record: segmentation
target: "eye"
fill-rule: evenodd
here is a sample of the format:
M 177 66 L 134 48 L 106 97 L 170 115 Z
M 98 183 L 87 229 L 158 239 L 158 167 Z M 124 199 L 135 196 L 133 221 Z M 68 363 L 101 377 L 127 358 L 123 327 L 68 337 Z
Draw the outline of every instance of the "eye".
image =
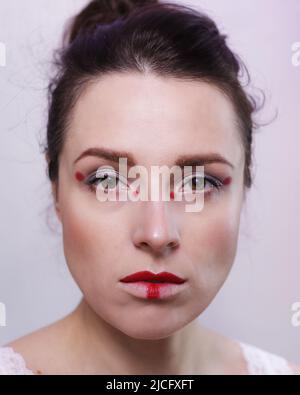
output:
M 112 190 L 116 188 L 118 186 L 119 182 L 122 182 L 125 187 L 127 188 L 126 180 L 122 180 L 124 179 L 118 175 L 119 174 L 110 170 L 97 170 L 99 171 L 93 173 L 89 176 L 85 182 L 86 185 L 90 186 L 93 190 L 100 186 L 106 191 Z
M 191 176 L 185 178 L 188 180 L 183 183 L 183 189 L 184 187 L 183 193 L 190 193 L 188 192 L 197 193 L 208 193 L 214 190 L 218 191 L 222 188 L 223 184 L 220 180 L 214 177 L 210 176 L 195 175 L 191 175 Z

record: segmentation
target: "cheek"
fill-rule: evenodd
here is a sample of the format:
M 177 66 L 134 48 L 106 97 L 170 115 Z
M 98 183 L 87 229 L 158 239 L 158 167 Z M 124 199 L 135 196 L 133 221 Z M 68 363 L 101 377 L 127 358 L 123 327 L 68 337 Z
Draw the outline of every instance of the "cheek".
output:
M 94 208 L 85 207 L 81 207 L 80 204 L 73 204 L 69 201 L 67 206 L 64 207 L 62 223 L 63 227 L 63 237 L 64 253 L 70 270 L 74 278 L 82 290 L 86 290 L 91 287 L 96 278 L 98 282 L 108 283 L 109 277 L 113 275 L 113 269 L 111 262 L 117 260 L 116 255 L 121 249 L 116 247 L 121 243 L 111 218 L 100 210 L 96 212 Z
M 216 205 L 208 206 L 207 212 L 204 212 L 204 217 L 202 223 L 201 237 L 203 245 L 208 253 L 215 261 L 216 265 L 220 266 L 221 271 L 223 267 L 225 271 L 230 268 L 234 260 L 236 252 L 239 230 L 242 199 L 240 198 L 241 194 L 237 193 L 231 195 L 229 194 L 221 200 Z
M 230 218 L 225 218 L 216 219 L 207 226 L 207 235 L 203 241 L 204 245 L 212 258 L 216 260 L 216 265 L 224 267 L 226 271 L 227 267 L 232 265 L 235 256 L 237 244 L 238 228 L 238 224 Z
M 187 241 L 190 261 L 193 262 L 193 267 L 195 282 L 195 287 L 201 292 L 212 298 L 217 292 L 226 279 L 234 261 L 236 253 L 239 228 L 239 211 L 233 212 L 224 206 L 219 206 L 207 211 L 197 218 L 197 222 L 194 222 L 190 233 L 190 237 Z

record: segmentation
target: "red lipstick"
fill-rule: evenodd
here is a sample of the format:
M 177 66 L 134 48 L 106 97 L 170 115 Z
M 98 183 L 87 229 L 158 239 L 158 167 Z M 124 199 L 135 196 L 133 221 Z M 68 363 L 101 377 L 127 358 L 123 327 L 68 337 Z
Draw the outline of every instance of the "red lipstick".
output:
M 138 297 L 150 299 L 163 299 L 172 296 L 176 294 L 184 288 L 183 285 L 186 281 L 186 280 L 179 277 L 174 274 L 167 272 L 162 272 L 157 274 L 147 271 L 140 271 L 127 276 L 121 279 L 119 284 L 127 291 L 133 295 Z
M 144 281 L 164 283 L 173 283 L 180 284 L 184 282 L 185 282 L 185 280 L 171 273 L 167 272 L 163 272 L 156 274 L 149 271 L 140 271 L 142 272 L 137 272 L 125 277 L 119 281 L 126 282 L 131 282 Z

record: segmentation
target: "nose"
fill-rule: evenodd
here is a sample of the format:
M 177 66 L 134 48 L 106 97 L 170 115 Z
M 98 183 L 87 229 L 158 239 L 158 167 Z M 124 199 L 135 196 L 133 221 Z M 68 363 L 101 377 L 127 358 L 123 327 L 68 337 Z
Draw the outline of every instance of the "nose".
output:
M 180 244 L 180 240 L 178 228 L 175 222 L 175 218 L 171 216 L 166 204 L 162 201 L 149 201 L 143 202 L 146 206 L 140 207 L 141 211 L 136 223 L 133 235 L 133 241 L 136 247 L 154 255 L 165 255 L 178 248 Z

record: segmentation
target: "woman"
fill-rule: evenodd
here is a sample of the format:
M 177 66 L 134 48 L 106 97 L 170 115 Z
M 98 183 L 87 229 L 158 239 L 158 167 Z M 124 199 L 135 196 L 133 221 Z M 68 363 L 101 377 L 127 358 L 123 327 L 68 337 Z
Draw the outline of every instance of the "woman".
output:
M 93 0 L 74 19 L 66 32 L 64 45 L 59 55 L 57 75 L 49 86 L 50 104 L 45 152 L 57 215 L 62 225 L 65 257 L 70 270 L 83 295 L 82 301 L 74 311 L 62 320 L 13 342 L 0 350 L 0 372 L 22 374 L 299 374 L 300 368 L 279 356 L 221 335 L 200 325 L 196 318 L 209 306 L 227 278 L 233 264 L 236 252 L 241 210 L 246 193 L 252 184 L 251 167 L 253 116 L 258 104 L 242 88 L 239 76 L 243 63 L 227 46 L 225 38 L 210 18 L 187 7 L 153 1 L 99 1 Z M 139 198 L 147 183 L 138 186 L 120 175 L 119 158 L 126 158 L 130 169 L 141 166 L 145 176 L 155 166 L 177 166 L 188 170 L 180 184 L 176 178 L 168 199 L 112 200 L 112 195 L 130 191 L 129 196 Z M 188 212 L 185 205 L 176 197 L 181 196 L 203 198 L 201 209 Z

